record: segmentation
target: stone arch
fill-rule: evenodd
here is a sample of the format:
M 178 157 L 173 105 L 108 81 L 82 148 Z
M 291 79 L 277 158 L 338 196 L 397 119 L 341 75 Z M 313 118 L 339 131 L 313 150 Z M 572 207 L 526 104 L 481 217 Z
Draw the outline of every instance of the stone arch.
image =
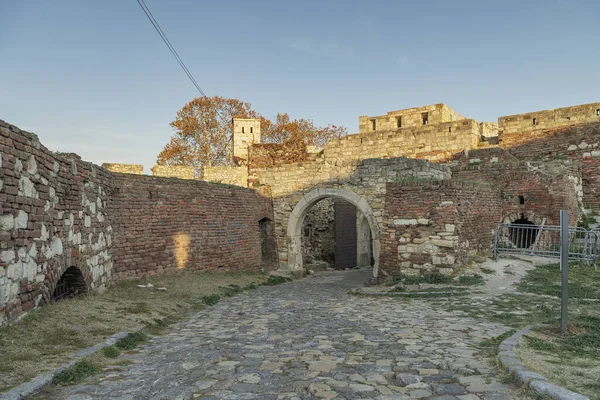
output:
M 85 283 L 86 288 L 86 292 L 88 292 L 94 288 L 92 275 L 90 270 L 85 263 L 85 258 L 76 250 L 66 249 L 61 256 L 49 261 L 48 269 L 45 274 L 45 280 L 42 286 L 42 296 L 41 300 L 42 304 L 50 304 L 53 300 L 53 296 L 60 279 L 68 269 L 73 268 L 77 269 L 82 278 Z
M 538 215 L 531 211 L 516 211 L 506 215 L 502 220 L 503 223 L 512 223 L 520 219 L 526 219 L 530 221 L 536 225 L 541 225 L 544 221 L 545 218 Z
M 342 199 L 354 205 L 365 216 L 371 231 L 373 255 L 374 262 L 373 267 L 373 277 L 376 278 L 378 274 L 380 247 L 380 232 L 379 227 L 372 210 L 365 198 L 347 190 L 326 188 L 317 188 L 303 195 L 294 208 L 289 217 L 287 228 L 288 268 L 293 271 L 302 269 L 303 262 L 302 257 L 302 225 L 304 218 L 310 209 L 319 201 L 326 198 Z

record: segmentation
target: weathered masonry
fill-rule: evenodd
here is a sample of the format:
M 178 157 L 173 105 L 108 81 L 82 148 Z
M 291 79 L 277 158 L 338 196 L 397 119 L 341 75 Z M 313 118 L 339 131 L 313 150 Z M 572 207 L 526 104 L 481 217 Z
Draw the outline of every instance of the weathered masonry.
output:
M 102 290 L 115 278 L 136 277 L 180 269 L 257 269 L 275 261 L 275 244 L 271 201 L 254 190 L 227 186 L 199 181 L 113 173 L 93 164 L 81 160 L 76 154 L 53 154 L 41 144 L 36 135 L 0 121 L 0 324 L 16 319 L 26 311 L 64 296 Z
M 195 179 L 191 167 L 154 167 L 154 176 L 143 175 L 141 165 L 105 164 L 106 169 L 81 160 L 77 155 L 53 153 L 42 145 L 36 135 L 0 121 L 0 324 L 15 320 L 31 309 L 61 297 L 103 289 L 114 279 L 125 279 L 184 269 L 204 270 L 278 268 L 289 273 L 302 274 L 307 263 L 373 265 L 373 276 L 382 281 L 399 272 L 417 274 L 434 270 L 446 274 L 476 254 L 490 255 L 493 229 L 501 222 L 557 223 L 560 208 L 570 210 L 574 219 L 586 208 L 600 212 L 600 103 L 498 118 L 498 124 L 465 118 L 443 104 L 390 112 L 380 117 L 360 117 L 360 133 L 328 142 L 322 149 L 298 147 L 298 143 L 261 144 L 259 120 L 234 119 L 234 167 L 206 168 L 204 181 Z M 348 228 L 338 227 L 347 236 L 327 231 L 336 227 L 343 213 Z M 341 252 L 351 256 L 344 260 L 330 260 Z M 344 209 L 335 219 L 335 203 Z

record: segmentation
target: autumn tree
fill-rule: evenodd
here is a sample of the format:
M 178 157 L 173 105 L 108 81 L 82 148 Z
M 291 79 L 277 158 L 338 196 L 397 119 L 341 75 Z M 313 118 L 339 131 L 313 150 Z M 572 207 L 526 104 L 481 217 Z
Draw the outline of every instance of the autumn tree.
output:
M 322 127 L 316 127 L 312 121 L 303 119 L 291 119 L 288 114 L 278 114 L 273 122 L 251 109 L 251 105 L 236 99 L 227 99 L 217 96 L 196 98 L 185 105 L 182 109 L 177 112 L 176 119 L 170 124 L 175 130 L 175 134 L 159 154 L 156 162 L 161 165 L 183 165 L 194 166 L 199 175 L 205 166 L 232 165 L 232 149 L 231 140 L 233 132 L 232 118 L 261 118 L 261 140 L 266 143 L 302 142 L 306 145 L 322 145 L 333 138 L 342 136 L 347 133 L 346 128 L 333 125 Z
M 223 165 L 230 165 L 231 161 L 232 151 L 230 140 L 233 130 L 232 118 L 256 118 L 260 117 L 256 112 L 252 110 L 250 104 L 236 99 L 227 99 L 216 96 L 211 98 L 205 97 L 195 98 L 178 111 L 175 120 L 170 124 L 175 130 L 175 134 L 159 154 L 157 160 L 158 165 L 181 165 L 194 166 L 197 172 L 202 170 L 204 166 Z

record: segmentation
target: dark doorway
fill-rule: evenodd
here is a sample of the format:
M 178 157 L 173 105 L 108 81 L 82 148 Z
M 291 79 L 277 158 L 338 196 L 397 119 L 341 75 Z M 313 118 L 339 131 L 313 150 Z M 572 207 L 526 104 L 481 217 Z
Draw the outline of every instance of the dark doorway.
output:
M 262 263 L 266 265 L 272 265 L 275 261 L 275 244 L 273 232 L 273 222 L 268 218 L 264 218 L 259 221 L 259 226 L 261 245 L 261 253 Z
M 510 227 L 509 230 L 509 238 L 512 243 L 518 248 L 529 248 L 533 244 L 534 244 L 539 230 L 535 224 L 527 219 L 523 216 L 511 223 L 520 226 Z
M 357 214 L 356 207 L 351 203 L 344 201 L 336 201 L 334 205 L 335 213 L 335 265 L 336 269 L 354 268 L 357 264 L 357 232 L 356 228 L 357 222 Z
M 75 267 L 69 267 L 59 279 L 54 290 L 52 298 L 53 301 L 58 301 L 64 299 L 82 295 L 87 293 L 87 286 L 84 278 L 79 268 Z

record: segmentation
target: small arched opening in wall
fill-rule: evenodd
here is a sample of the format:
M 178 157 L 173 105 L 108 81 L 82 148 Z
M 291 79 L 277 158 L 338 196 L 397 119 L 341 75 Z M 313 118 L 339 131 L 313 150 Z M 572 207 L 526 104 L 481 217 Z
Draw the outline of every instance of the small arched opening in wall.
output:
M 261 259 L 263 265 L 269 267 L 275 265 L 277 261 L 276 242 L 274 232 L 274 224 L 272 220 L 265 217 L 258 221 L 260 235 L 261 247 Z
M 370 254 L 365 258 L 372 262 L 373 270 L 373 277 L 376 278 L 378 274 L 380 247 L 380 235 L 379 228 L 373 214 L 373 212 L 366 199 L 351 191 L 340 189 L 319 188 L 307 193 L 298 201 L 289 217 L 287 229 L 287 247 L 288 269 L 292 271 L 302 270 L 304 267 L 302 246 L 304 235 L 304 219 L 314 205 L 322 200 L 328 198 L 345 203 L 348 203 L 354 207 L 354 218 L 357 223 L 354 227 L 354 235 L 360 235 L 361 231 L 368 230 L 369 234 L 363 235 L 368 242 Z M 360 264 L 360 257 L 355 253 L 355 262 Z
M 513 213 L 504 218 L 504 222 L 518 226 L 508 228 L 508 238 L 517 248 L 530 248 L 535 243 L 538 238 L 539 229 L 539 225 L 543 224 L 545 220 L 532 213 Z
M 84 295 L 88 293 L 88 287 L 85 279 L 80 269 L 74 266 L 72 266 L 65 270 L 58 280 L 55 286 L 50 300 L 54 302 L 73 297 Z

